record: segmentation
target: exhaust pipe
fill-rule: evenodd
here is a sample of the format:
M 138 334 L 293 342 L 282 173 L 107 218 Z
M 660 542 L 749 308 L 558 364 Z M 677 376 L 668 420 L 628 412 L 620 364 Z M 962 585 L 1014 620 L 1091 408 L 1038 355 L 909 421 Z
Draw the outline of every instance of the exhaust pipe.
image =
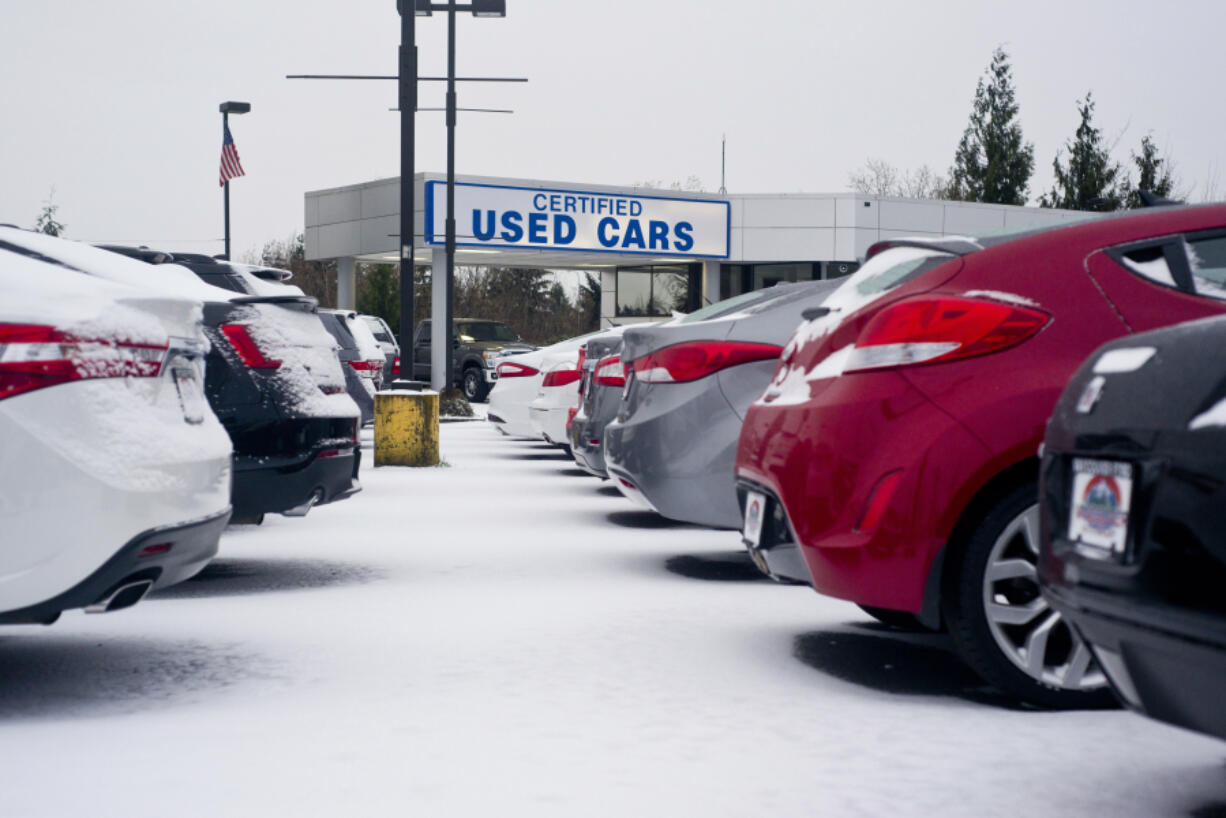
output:
M 282 515 L 288 517 L 305 517 L 313 507 L 323 499 L 323 489 L 316 489 L 308 500 L 304 503 L 298 506 L 281 512 Z
M 107 613 L 130 607 L 141 601 L 153 586 L 154 581 L 148 578 L 129 582 L 121 583 L 112 592 L 83 609 L 87 613 Z

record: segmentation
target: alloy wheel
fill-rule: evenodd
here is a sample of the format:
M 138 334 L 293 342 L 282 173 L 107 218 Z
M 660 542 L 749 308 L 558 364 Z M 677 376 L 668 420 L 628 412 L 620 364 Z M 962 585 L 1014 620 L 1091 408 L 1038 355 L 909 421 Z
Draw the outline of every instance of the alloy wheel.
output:
M 998 647 L 1009 660 L 1030 677 L 1045 684 L 1067 690 L 1091 691 L 1105 687 L 1107 683 L 1088 647 L 1057 611 L 1051 608 L 1040 592 L 1037 575 L 1037 563 L 1039 548 L 1039 506 L 1035 504 L 1024 510 L 1005 527 L 993 544 L 984 570 L 982 602 L 988 627 Z

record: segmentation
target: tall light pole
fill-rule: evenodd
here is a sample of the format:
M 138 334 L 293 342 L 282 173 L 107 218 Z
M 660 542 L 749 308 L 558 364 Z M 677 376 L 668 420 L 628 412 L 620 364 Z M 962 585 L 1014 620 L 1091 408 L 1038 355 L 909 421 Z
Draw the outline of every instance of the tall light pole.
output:
M 231 255 L 230 211 L 229 200 L 229 179 L 226 178 L 223 185 L 224 232 L 224 251 L 225 259 L 229 260 Z M 236 115 L 245 114 L 251 111 L 251 105 L 245 102 L 227 101 L 220 104 L 219 109 L 223 117 L 223 134 L 228 132 L 228 116 L 232 113 Z
M 434 331 L 434 344 L 442 342 L 446 350 L 445 361 L 444 389 L 450 389 L 454 383 L 454 363 L 452 351 L 453 301 L 456 236 L 455 207 L 455 133 L 457 116 L 456 71 L 455 53 L 456 47 L 456 11 L 470 11 L 476 17 L 506 17 L 506 0 L 477 0 L 464 4 L 453 2 L 433 3 L 428 0 L 416 0 L 417 15 L 430 16 L 433 11 L 448 12 L 448 60 L 446 106 L 447 148 L 447 207 L 445 227 L 446 289 L 445 319 L 442 333 Z
M 415 115 L 417 106 L 418 65 L 415 38 L 415 19 L 419 12 L 405 13 L 402 3 L 398 0 L 397 7 L 401 17 L 401 38 L 398 77 L 401 140 L 400 207 L 399 232 L 400 336 L 401 360 L 398 380 L 409 381 L 414 380 L 415 352 L 414 348 L 415 270 L 414 202 L 415 198 Z

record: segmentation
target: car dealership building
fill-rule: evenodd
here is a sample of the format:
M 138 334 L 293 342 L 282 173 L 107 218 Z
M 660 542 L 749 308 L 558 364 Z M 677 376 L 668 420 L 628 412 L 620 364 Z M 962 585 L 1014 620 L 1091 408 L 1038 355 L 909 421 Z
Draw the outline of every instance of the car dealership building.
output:
M 855 193 L 809 194 L 715 194 L 524 179 L 464 176 L 456 178 L 457 265 L 599 271 L 602 289 L 602 326 L 654 319 L 779 282 L 831 278 L 854 272 L 868 247 L 879 240 L 902 236 L 974 235 L 1074 219 L 1076 212 L 1026 207 L 872 196 Z M 400 259 L 399 220 L 400 179 L 392 178 L 305 193 L 305 258 L 338 261 L 338 305 L 354 308 L 357 263 L 395 263 Z M 433 281 L 443 281 L 446 187 L 443 175 L 427 173 L 416 175 L 415 262 L 433 267 Z

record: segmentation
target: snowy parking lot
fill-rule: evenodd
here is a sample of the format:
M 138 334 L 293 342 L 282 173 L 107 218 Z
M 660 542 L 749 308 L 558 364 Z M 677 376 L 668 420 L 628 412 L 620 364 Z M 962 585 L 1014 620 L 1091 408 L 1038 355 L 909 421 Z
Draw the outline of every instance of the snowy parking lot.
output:
M 639 509 L 545 444 L 503 439 L 484 422 L 444 424 L 440 469 L 374 469 L 366 432 L 362 494 L 299 519 L 272 517 L 264 526 L 229 528 L 217 559 L 198 578 L 154 596 L 129 611 L 98 617 L 70 611 L 54 627 L 14 626 L 0 632 L 1 816 L 140 815 L 726 815 L 1209 816 L 1226 814 L 1226 746 L 1122 711 L 1043 713 L 1002 703 L 954 658 L 940 636 L 899 634 L 879 626 L 851 605 L 763 580 L 742 554 L 737 533 L 673 524 Z

